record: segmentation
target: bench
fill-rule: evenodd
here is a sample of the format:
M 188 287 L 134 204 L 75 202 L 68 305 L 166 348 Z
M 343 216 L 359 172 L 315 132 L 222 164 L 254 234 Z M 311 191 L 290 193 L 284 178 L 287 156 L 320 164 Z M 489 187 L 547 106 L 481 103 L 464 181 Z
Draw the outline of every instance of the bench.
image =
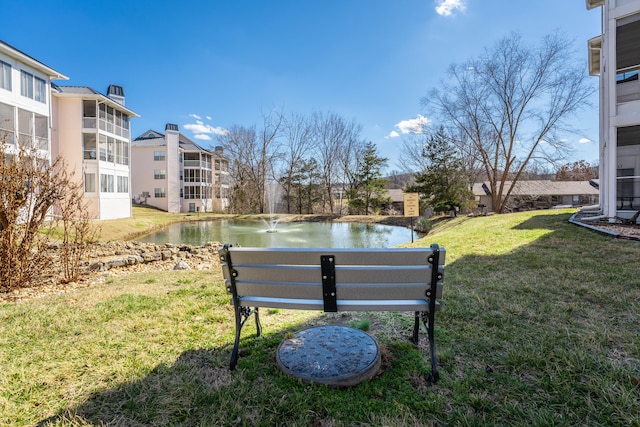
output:
M 427 330 L 431 361 L 430 380 L 435 383 L 439 378 L 434 338 L 434 318 L 442 293 L 445 251 L 435 244 L 428 248 L 354 249 L 320 248 L 259 248 L 237 247 L 227 244 L 219 250 L 227 292 L 231 295 L 235 313 L 235 340 L 230 362 L 230 370 L 235 369 L 238 359 L 240 335 L 243 325 L 254 314 L 258 337 L 262 330 L 259 318 L 259 307 L 306 310 L 321 310 L 325 312 L 363 311 L 405 311 L 414 312 L 413 344 L 418 344 L 420 319 Z

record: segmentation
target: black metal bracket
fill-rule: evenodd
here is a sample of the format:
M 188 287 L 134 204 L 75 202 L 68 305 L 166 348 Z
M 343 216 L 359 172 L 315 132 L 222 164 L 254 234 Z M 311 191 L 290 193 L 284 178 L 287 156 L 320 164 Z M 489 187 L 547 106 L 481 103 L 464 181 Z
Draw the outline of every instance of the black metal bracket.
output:
M 226 264 L 229 274 L 229 283 L 227 287 L 227 292 L 232 294 L 232 302 L 234 307 L 235 319 L 235 327 L 236 329 L 234 345 L 232 350 L 229 367 L 231 371 L 235 369 L 239 356 L 239 343 L 242 328 L 251 315 L 255 315 L 256 327 L 256 337 L 261 335 L 262 329 L 259 318 L 259 312 L 258 307 L 251 308 L 245 306 L 241 306 L 236 285 L 236 279 L 239 273 L 233 267 L 231 259 L 231 254 L 229 248 L 232 246 L 227 244 L 222 249 L 220 257 L 222 263 Z
M 324 312 L 337 312 L 336 276 L 335 275 L 335 255 L 321 255 L 321 268 L 323 292 Z

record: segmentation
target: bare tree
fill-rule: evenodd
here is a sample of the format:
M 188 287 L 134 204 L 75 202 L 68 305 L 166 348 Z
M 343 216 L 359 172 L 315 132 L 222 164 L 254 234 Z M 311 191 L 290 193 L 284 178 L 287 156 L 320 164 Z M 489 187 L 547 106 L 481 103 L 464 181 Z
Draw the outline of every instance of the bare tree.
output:
M 310 151 L 311 133 L 311 127 L 308 121 L 303 115 L 293 114 L 285 119 L 283 128 L 284 140 L 284 148 L 282 156 L 282 169 L 279 181 L 283 188 L 284 192 L 283 196 L 286 206 L 287 213 L 291 213 L 294 208 L 292 205 L 294 188 L 300 169 L 305 163 L 305 159 Z M 299 205 L 297 211 L 302 210 Z
M 335 206 L 333 198 L 333 194 L 336 186 L 343 186 L 346 179 L 344 165 L 352 162 L 345 159 L 346 153 L 352 153 L 351 149 L 345 149 L 345 147 L 357 147 L 357 142 L 360 138 L 361 127 L 355 121 L 347 121 L 336 113 L 329 113 L 315 112 L 313 116 L 313 140 L 322 172 L 322 176 L 326 201 L 330 213 L 335 213 Z
M 502 39 L 481 56 L 462 64 L 451 66 L 446 80 L 422 100 L 423 105 L 439 116 L 443 124 L 451 128 L 448 135 L 462 135 L 457 142 L 468 153 L 475 153 L 488 179 L 492 196 L 493 209 L 497 212 L 502 212 L 515 184 L 529 165 L 535 161 L 556 162 L 565 157 L 566 145 L 559 134 L 568 130 L 567 120 L 584 106 L 588 98 L 596 89 L 586 81 L 586 73 L 572 58 L 571 44 L 558 34 L 547 35 L 538 47 L 527 46 L 517 33 Z
M 230 172 L 233 182 L 231 209 L 236 212 L 243 213 L 265 213 L 268 205 L 267 182 L 275 178 L 273 170 L 275 160 L 278 155 L 278 139 L 280 135 L 283 121 L 282 116 L 279 112 L 273 112 L 263 115 L 263 127 L 258 135 L 255 125 L 249 128 L 236 125 L 232 126 L 228 133 L 220 137 L 219 141 L 230 157 Z
M 48 249 L 52 237 L 45 233 L 45 225 L 55 225 L 54 217 L 56 212 L 63 223 L 61 252 L 59 258 L 63 268 L 63 278 L 68 281 L 76 279 L 80 272 L 80 260 L 84 253 L 84 239 L 91 235 L 92 228 L 86 208 L 82 203 L 82 184 L 74 181 L 63 160 L 59 157 L 51 165 L 47 158 L 43 157 L 35 145 L 21 141 L 21 145 L 7 144 L 5 136 L 0 135 L 0 260 L 0 290 L 6 292 L 18 288 L 37 285 L 43 277 L 56 275 L 53 253 Z

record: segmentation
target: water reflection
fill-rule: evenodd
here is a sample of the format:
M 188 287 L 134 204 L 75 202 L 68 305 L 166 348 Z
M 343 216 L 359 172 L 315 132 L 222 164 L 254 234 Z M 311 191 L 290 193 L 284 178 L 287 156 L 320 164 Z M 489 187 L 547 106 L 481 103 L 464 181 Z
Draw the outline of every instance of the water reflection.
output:
M 268 232 L 268 228 L 261 221 L 233 220 L 217 220 L 215 221 L 198 221 L 174 224 L 162 230 L 137 240 L 158 243 L 183 243 L 193 245 L 201 245 L 208 242 L 215 241 L 243 246 L 270 247 L 297 247 L 376 248 L 391 247 L 412 240 L 412 231 L 407 228 L 377 224 L 368 224 L 320 222 L 288 223 L 278 223 L 276 232 Z M 414 233 L 413 238 L 419 237 Z

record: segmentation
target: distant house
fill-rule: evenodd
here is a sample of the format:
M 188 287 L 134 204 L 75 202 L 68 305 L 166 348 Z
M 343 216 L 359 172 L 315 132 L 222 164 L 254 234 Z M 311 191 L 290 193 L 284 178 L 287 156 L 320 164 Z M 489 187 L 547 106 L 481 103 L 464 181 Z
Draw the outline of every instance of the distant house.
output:
M 224 212 L 229 206 L 230 179 L 229 170 L 229 160 L 224 157 L 222 147 L 216 147 L 213 151 L 203 148 L 180 133 L 177 124 L 166 124 L 164 133 L 149 130 L 133 140 L 131 153 L 133 167 L 132 174 L 132 193 L 135 202 L 147 204 L 168 212 Z
M 540 180 L 521 180 L 516 182 L 507 206 L 512 210 L 548 209 L 557 206 L 570 206 L 574 207 L 598 204 L 599 192 L 596 180 L 590 181 L 562 181 Z M 473 192 L 479 207 L 488 212 L 493 210 L 491 199 L 491 194 L 487 181 L 473 184 Z M 509 188 L 512 182 L 505 182 L 505 188 Z

